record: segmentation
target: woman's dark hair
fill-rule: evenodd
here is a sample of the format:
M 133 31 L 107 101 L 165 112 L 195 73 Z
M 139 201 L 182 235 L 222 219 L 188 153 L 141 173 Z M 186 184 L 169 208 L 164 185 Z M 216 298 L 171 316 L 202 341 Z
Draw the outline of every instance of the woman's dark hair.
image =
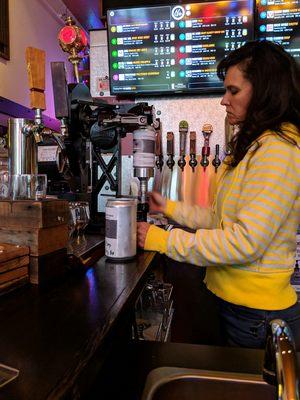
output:
M 233 138 L 229 144 L 232 151 L 232 155 L 231 159 L 228 163 L 231 167 L 235 167 L 243 158 L 247 152 L 250 146 L 265 130 L 270 129 L 274 131 L 283 138 L 296 145 L 296 141 L 281 130 L 281 123 L 288 122 L 294 124 L 300 132 L 300 68 L 293 57 L 283 49 L 280 45 L 265 40 L 263 41 L 251 41 L 231 53 L 219 63 L 217 70 L 218 77 L 224 81 L 228 69 L 232 66 L 238 65 L 243 73 L 245 78 L 250 81 L 253 87 L 253 93 L 248 108 L 246 117 L 240 127 L 239 133 Z

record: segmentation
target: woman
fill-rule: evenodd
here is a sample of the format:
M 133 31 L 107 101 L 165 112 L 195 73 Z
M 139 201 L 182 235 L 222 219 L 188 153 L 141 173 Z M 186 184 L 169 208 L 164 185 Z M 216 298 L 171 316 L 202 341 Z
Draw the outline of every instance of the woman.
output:
M 300 72 L 295 60 L 278 45 L 267 41 L 252 41 L 231 53 L 218 65 L 218 76 L 224 80 L 225 93 L 221 103 L 225 107 L 230 124 L 239 126 L 238 132 L 231 142 L 232 154 L 225 159 L 218 178 L 218 186 L 215 203 L 210 210 L 195 206 L 188 206 L 183 203 L 167 200 L 157 193 L 150 194 L 150 206 L 152 210 L 161 211 L 182 225 L 197 230 L 194 234 L 175 228 L 170 233 L 146 223 L 138 223 L 138 244 L 146 250 L 156 250 L 176 260 L 207 267 L 205 282 L 209 290 L 217 296 L 226 343 L 235 346 L 258 348 L 264 347 L 268 322 L 275 318 L 285 319 L 292 329 L 297 346 L 300 350 L 300 308 L 295 291 L 290 284 L 290 278 L 293 272 L 296 241 L 296 231 L 300 221 Z

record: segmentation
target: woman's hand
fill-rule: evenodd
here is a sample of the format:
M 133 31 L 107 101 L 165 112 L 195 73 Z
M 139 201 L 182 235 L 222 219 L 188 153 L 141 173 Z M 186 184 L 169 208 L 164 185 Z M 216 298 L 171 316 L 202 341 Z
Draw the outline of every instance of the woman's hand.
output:
M 167 200 L 159 193 L 154 191 L 149 193 L 149 207 L 150 211 L 156 212 L 160 212 L 164 213 L 166 208 Z
M 137 225 L 137 243 L 139 247 L 144 248 L 146 239 L 147 233 L 151 225 L 145 222 L 138 222 Z

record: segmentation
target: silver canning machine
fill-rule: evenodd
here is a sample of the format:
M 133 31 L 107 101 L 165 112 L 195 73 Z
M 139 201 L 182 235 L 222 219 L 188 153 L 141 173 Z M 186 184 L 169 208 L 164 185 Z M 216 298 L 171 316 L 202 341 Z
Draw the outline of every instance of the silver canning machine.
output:
M 155 136 L 159 123 L 156 118 L 154 108 L 146 103 L 123 103 L 119 105 L 111 105 L 101 100 L 93 99 L 87 86 L 79 81 L 78 64 L 80 60 L 79 52 L 83 50 L 86 44 L 80 28 L 76 27 L 71 19 L 67 17 L 66 26 L 59 32 L 59 41 L 62 49 L 70 54 L 69 61 L 74 65 L 76 82 L 67 85 L 64 62 L 52 62 L 51 67 L 56 118 L 61 122 L 60 134 L 49 136 L 38 146 L 39 160 L 38 165 L 39 173 L 46 173 L 48 178 L 48 193 L 72 201 L 87 201 L 90 205 L 91 224 L 89 228 L 103 226 L 106 198 L 129 196 L 129 186 L 131 178 L 137 177 L 140 183 L 140 204 L 138 208 L 139 219 L 146 220 L 147 207 L 146 196 L 148 179 L 154 175 L 155 159 Z M 126 164 L 126 159 L 122 155 L 122 141 L 126 136 L 131 137 L 131 133 L 133 138 L 133 155 L 127 156 L 132 161 Z M 75 38 L 72 43 L 64 38 Z M 128 183 L 124 191 L 124 181 Z
M 129 104 L 114 106 L 92 99 L 87 87 L 83 83 L 69 84 L 65 101 L 65 105 L 62 105 L 61 88 L 65 79 L 63 62 L 51 63 L 54 89 L 56 115 L 63 123 L 63 129 L 68 132 L 64 134 L 64 139 L 59 148 L 55 163 L 39 163 L 39 171 L 47 173 L 50 183 L 49 194 L 55 194 L 73 201 L 83 200 L 90 202 L 92 222 L 101 223 L 102 213 L 98 206 L 100 194 L 105 188 L 108 192 L 108 197 L 120 197 L 129 195 L 123 191 L 122 178 L 123 161 L 121 146 L 122 140 L 130 132 L 133 136 L 133 160 L 134 176 L 140 180 L 140 208 L 144 214 L 143 219 L 146 219 L 145 212 L 147 212 L 146 200 L 147 184 L 149 177 L 154 176 L 155 156 L 155 129 L 157 125 L 154 108 L 145 103 Z M 130 180 L 131 170 L 125 179 Z M 61 84 L 58 82 L 61 77 Z

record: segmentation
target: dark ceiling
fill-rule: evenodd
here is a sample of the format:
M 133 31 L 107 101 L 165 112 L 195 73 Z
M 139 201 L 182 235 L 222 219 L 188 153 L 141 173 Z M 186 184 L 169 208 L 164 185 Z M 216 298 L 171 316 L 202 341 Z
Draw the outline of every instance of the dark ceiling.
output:
M 102 28 L 103 26 L 100 18 L 100 14 L 102 11 L 101 0 L 62 0 L 66 6 L 81 24 L 86 30 Z
M 104 0 L 62 0 L 67 7 L 77 19 L 86 30 L 103 28 L 104 25 L 101 21 L 101 17 L 106 14 L 107 9 L 113 8 L 117 8 L 139 6 L 147 6 L 157 4 L 170 4 L 170 0 Z M 176 3 L 181 3 L 183 0 L 176 0 Z

